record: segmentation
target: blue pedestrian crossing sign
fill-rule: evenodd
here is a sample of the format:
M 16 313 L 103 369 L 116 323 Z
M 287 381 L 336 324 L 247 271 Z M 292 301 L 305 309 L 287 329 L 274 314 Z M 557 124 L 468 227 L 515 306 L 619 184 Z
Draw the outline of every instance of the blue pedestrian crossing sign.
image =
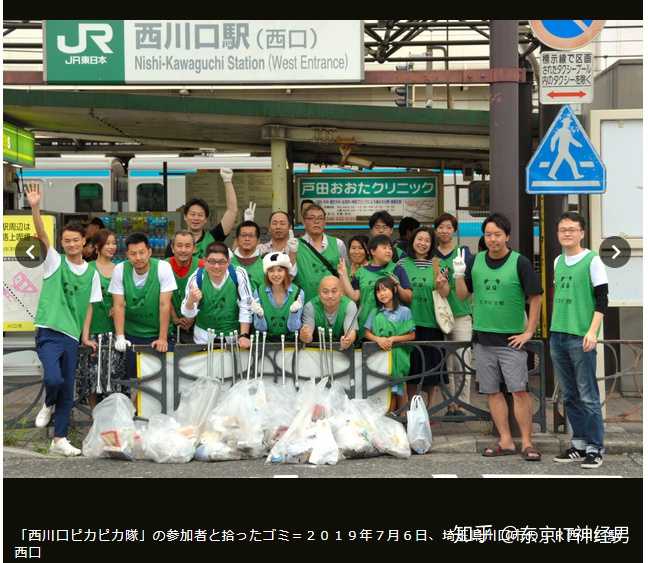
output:
M 569 105 L 565 105 L 561 109 L 526 167 L 526 192 L 530 194 L 600 194 L 606 191 L 606 169 L 591 143 L 586 133 Z

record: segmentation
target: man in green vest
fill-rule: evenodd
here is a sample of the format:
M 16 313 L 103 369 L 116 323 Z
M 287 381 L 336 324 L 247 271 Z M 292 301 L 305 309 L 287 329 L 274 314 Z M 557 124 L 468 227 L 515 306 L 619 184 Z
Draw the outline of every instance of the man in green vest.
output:
M 344 295 L 340 279 L 331 275 L 323 278 L 319 285 L 318 296 L 306 304 L 304 308 L 300 338 L 302 342 L 309 343 L 318 337 L 315 332 L 318 327 L 324 327 L 328 339 L 328 330 L 332 329 L 333 338 L 340 343 L 340 349 L 344 350 L 352 346 L 356 339 L 358 327 L 357 318 L 357 307 L 353 301 Z
M 341 259 L 338 265 L 340 278 L 345 294 L 360 305 L 358 324 L 360 328 L 360 338 L 364 333 L 364 326 L 372 311 L 377 310 L 374 287 L 377 280 L 388 275 L 395 281 L 399 298 L 403 303 L 408 304 L 412 302 L 413 293 L 408 275 L 402 266 L 393 263 L 393 248 L 391 240 L 387 235 L 377 235 L 369 241 L 368 248 L 371 255 L 371 261 L 368 265 L 358 269 L 354 278 L 349 280 L 345 262 Z
M 369 237 L 370 239 L 380 235 L 386 235 L 391 241 L 393 236 L 394 222 L 393 216 L 385 210 L 381 210 L 376 212 L 370 217 L 369 222 L 370 233 Z M 401 258 L 405 257 L 405 253 L 399 246 L 392 242 L 393 251 L 392 260 L 396 264 Z
M 208 329 L 214 329 L 217 335 L 221 332 L 228 336 L 230 332 L 239 331 L 239 347 L 246 349 L 250 347 L 250 326 L 253 318 L 250 306 L 252 299 L 249 280 L 245 269 L 241 267 L 230 268 L 229 250 L 223 243 L 215 242 L 207 248 L 205 259 L 205 269 L 199 269 L 193 274 L 188 282 L 181 310 L 184 316 L 195 318 L 194 339 L 195 344 L 208 344 Z
M 346 260 L 347 253 L 344 241 L 325 234 L 326 218 L 325 210 L 321 206 L 314 204 L 308 207 L 304 213 L 304 218 L 305 235 L 299 239 L 297 254 L 297 275 L 294 282 L 304 290 L 306 303 L 318 295 L 319 282 L 327 275 L 337 275 L 337 265 L 341 259 Z
M 45 428 L 54 414 L 54 436 L 48 452 L 65 456 L 78 456 L 82 451 L 70 444 L 67 438 L 70 415 L 74 401 L 75 374 L 77 366 L 79 343 L 84 321 L 91 303 L 102 301 L 100 279 L 98 273 L 83 260 L 82 253 L 85 242 L 84 231 L 82 225 L 65 225 L 61 233 L 61 245 L 65 253 L 64 260 L 52 245 L 46 232 L 40 212 L 41 193 L 38 186 L 25 186 L 26 198 L 32 210 L 32 215 L 37 237 L 48 250 L 43 265 L 43 282 L 35 319 L 36 333 L 36 350 L 43 367 L 45 391 L 45 401 L 36 418 L 35 426 Z
M 149 345 L 159 352 L 168 352 L 168 333 L 171 314 L 173 292 L 178 288 L 171 265 L 167 261 L 151 258 L 152 250 L 147 236 L 136 232 L 128 236 L 125 242 L 127 261 L 120 263 L 115 267 L 108 291 L 113 294 L 113 312 L 116 335 L 115 348 L 124 353 L 132 344 Z M 127 373 L 130 379 L 136 378 L 136 357 L 132 350 L 128 350 L 126 359 Z
M 177 339 L 178 331 L 180 336 L 179 343 L 193 343 L 193 336 L 192 331 L 194 319 L 183 316 L 181 312 L 181 305 L 184 298 L 187 282 L 196 269 L 204 266 L 204 261 L 193 255 L 195 248 L 195 241 L 190 231 L 182 230 L 175 233 L 171 241 L 173 252 L 173 256 L 167 259 L 172 269 L 176 281 L 177 289 L 173 292 L 171 314 L 170 336 Z
M 224 241 L 235 225 L 238 212 L 237 198 L 232 181 L 233 175 L 232 170 L 223 168 L 220 173 L 225 189 L 226 210 L 220 222 L 211 231 L 205 231 L 209 218 L 210 210 L 206 201 L 200 198 L 192 198 L 183 206 L 184 218 L 188 229 L 194 237 L 196 245 L 193 254 L 202 258 L 208 245 L 216 241 Z M 171 242 L 166 248 L 165 257 L 171 257 L 173 253 Z
M 246 270 L 251 286 L 252 292 L 265 284 L 265 278 L 263 268 L 263 260 L 257 247 L 260 239 L 260 228 L 254 221 L 246 220 L 239 224 L 236 229 L 236 233 L 235 246 L 231 258 L 231 264 L 236 267 L 241 267 Z
M 581 462 L 581 468 L 591 469 L 602 466 L 604 447 L 604 429 L 598 385 L 596 379 L 596 351 L 597 337 L 607 307 L 608 297 L 608 280 L 604 265 L 595 253 L 581 246 L 585 233 L 585 219 L 574 211 L 561 214 L 558 224 L 558 238 L 563 252 L 554 262 L 554 294 L 550 341 L 550 351 L 553 365 L 563 392 L 567 417 L 572 429 L 571 447 L 562 454 L 554 458 L 555 462 Z
M 454 278 L 456 282 L 456 295 L 463 300 L 473 293 L 473 336 L 476 371 L 481 393 L 487 394 L 490 412 L 500 437 L 499 443 L 484 450 L 483 455 L 489 457 L 517 454 L 508 421 L 508 407 L 500 386 L 502 376 L 507 389 L 513 396 L 514 414 L 521 432 L 523 458 L 528 461 L 540 461 L 541 454 L 532 444 L 532 401 L 528 391 L 527 353 L 523 348 L 525 343 L 533 337 L 539 317 L 542 291 L 539 279 L 529 259 L 508 248 L 511 228 L 509 220 L 499 213 L 493 213 L 486 218 L 482 225 L 487 251 L 478 253 L 472 265 L 467 267 L 463 251 L 453 261 Z M 525 300 L 529 300 L 529 315 L 527 324 L 525 314 Z

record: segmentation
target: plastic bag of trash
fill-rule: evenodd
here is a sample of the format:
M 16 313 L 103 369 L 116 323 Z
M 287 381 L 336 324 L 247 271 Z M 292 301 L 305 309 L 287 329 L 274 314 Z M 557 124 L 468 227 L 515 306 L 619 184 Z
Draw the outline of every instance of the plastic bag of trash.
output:
M 337 443 L 338 447 L 345 457 L 352 458 L 368 457 L 378 455 L 378 452 L 373 445 L 371 437 L 372 426 L 364 415 L 357 406 L 357 400 L 347 400 L 344 408 L 341 412 L 337 412 L 330 420 L 334 436 Z
M 430 426 L 429 417 L 425 403 L 420 395 L 414 395 L 411 401 L 409 409 L 407 413 L 407 436 L 411 449 L 418 454 L 424 454 L 428 452 L 432 445 L 432 434 Z
M 261 457 L 267 452 L 264 442 L 264 428 L 263 424 L 267 403 L 264 382 L 259 379 L 249 381 L 245 380 L 239 381 L 226 392 L 207 418 L 204 431 L 201 435 L 198 450 L 199 459 L 206 461 L 219 461 Z
M 204 429 L 208 415 L 216 406 L 221 395 L 221 388 L 220 383 L 213 379 L 202 378 L 198 378 L 182 391 L 180 402 L 178 408 L 173 415 L 176 420 L 183 426 L 194 426 L 199 435 Z
M 134 459 L 132 451 L 135 434 L 135 424 L 133 420 L 135 409 L 131 401 L 125 394 L 115 393 L 102 400 L 93 410 L 93 423 L 89 433 L 83 441 L 82 452 L 84 456 L 96 458 L 101 457 L 113 457 L 128 460 Z
M 367 400 L 359 400 L 354 403 L 367 420 L 370 427 L 370 436 L 373 446 L 381 453 L 392 455 L 399 458 L 407 458 L 411 456 L 411 452 L 405 429 L 401 423 L 383 414 L 382 408 L 378 402 Z
M 287 431 L 297 412 L 297 391 L 292 383 L 288 383 L 284 385 L 265 382 L 266 401 L 267 401 L 263 416 L 264 438 L 264 442 L 267 448 L 271 449 L 274 445 L 283 435 Z
M 265 463 L 296 463 L 335 464 L 342 457 L 340 453 L 330 428 L 330 423 L 327 419 L 333 414 L 332 405 L 341 400 L 338 388 L 326 389 L 327 379 L 322 379 L 319 383 L 309 382 L 300 389 L 297 401 L 299 409 L 288 429 L 272 448 Z
M 194 427 L 182 426 L 171 415 L 157 414 L 151 417 L 147 428 L 143 435 L 143 447 L 146 458 L 159 463 L 187 463 L 194 457 L 196 436 Z

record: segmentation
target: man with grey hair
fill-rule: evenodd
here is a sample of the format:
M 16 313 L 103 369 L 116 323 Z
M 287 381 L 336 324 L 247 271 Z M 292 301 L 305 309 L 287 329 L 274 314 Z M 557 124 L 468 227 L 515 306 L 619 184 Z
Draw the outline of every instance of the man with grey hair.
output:
M 324 277 L 319 284 L 318 295 L 305 305 L 303 314 L 300 338 L 305 344 L 314 341 L 316 327 L 323 327 L 328 335 L 328 330 L 332 330 L 333 338 L 340 343 L 341 350 L 351 347 L 356 339 L 358 326 L 357 319 L 357 306 L 352 300 L 345 296 L 340 281 L 337 277 L 330 275 Z
M 175 233 L 171 241 L 172 256 L 167 259 L 172 268 L 177 287 L 172 296 L 171 321 L 169 328 L 171 338 L 177 338 L 178 332 L 180 337 L 177 343 L 193 343 L 193 329 L 194 319 L 181 315 L 181 305 L 184 298 L 187 282 L 196 269 L 204 266 L 203 260 L 194 255 L 195 247 L 195 240 L 190 230 L 181 230 Z

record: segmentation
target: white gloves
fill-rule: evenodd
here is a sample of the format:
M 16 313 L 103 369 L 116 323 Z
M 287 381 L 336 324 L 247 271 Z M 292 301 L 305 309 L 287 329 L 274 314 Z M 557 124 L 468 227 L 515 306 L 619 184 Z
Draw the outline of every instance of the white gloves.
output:
M 465 256 L 465 249 L 462 249 L 461 251 L 453 261 L 453 270 L 454 272 L 453 277 L 456 278 L 465 276 L 466 269 Z
M 262 318 L 264 317 L 264 311 L 258 300 L 253 300 L 250 307 L 252 311 L 257 317 Z
M 287 244 L 287 249 L 289 253 L 297 253 L 298 247 L 298 241 L 299 240 L 294 237 L 294 233 L 292 229 L 290 229 L 289 234 L 289 236 Z
M 224 183 L 231 183 L 232 181 L 233 176 L 233 172 L 231 169 L 227 168 L 221 168 L 220 170 L 220 174 L 222 178 Z
M 117 335 L 114 346 L 117 351 L 121 352 L 125 352 L 127 348 L 131 346 L 132 344 L 130 341 L 125 339 L 124 335 Z
M 244 221 L 254 221 L 255 211 L 256 207 L 256 203 L 252 202 L 250 202 L 248 208 L 245 209 L 243 215 Z
M 301 309 L 303 305 L 301 301 L 298 299 L 291 304 L 290 308 L 289 308 L 291 313 L 295 313 Z

